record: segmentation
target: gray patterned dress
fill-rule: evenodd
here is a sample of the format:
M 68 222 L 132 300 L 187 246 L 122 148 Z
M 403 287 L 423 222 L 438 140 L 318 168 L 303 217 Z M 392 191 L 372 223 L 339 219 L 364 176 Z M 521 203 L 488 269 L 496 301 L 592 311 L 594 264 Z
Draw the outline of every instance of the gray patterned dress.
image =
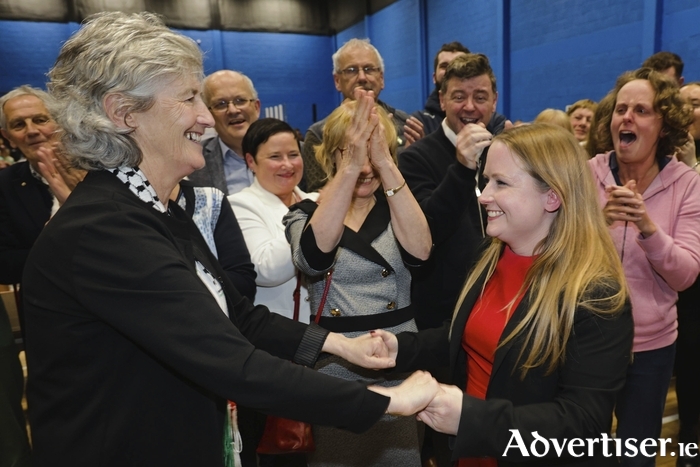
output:
M 391 227 L 389 206 L 380 189 L 376 195 L 377 201 L 360 230 L 355 232 L 346 227 L 337 248 L 326 255 L 317 248 L 312 229 L 304 229 L 316 207 L 312 201 L 304 201 L 291 207 L 284 219 L 287 238 L 291 245 L 294 264 L 307 278 L 312 315 L 317 312 L 326 282 L 326 272 L 332 269 L 332 278 L 320 325 L 330 330 L 352 337 L 380 328 L 396 333 L 417 331 L 410 306 L 410 272 L 406 266 L 418 266 L 421 262 L 407 253 L 399 245 Z M 420 443 L 422 428 L 414 417 L 385 416 L 368 431 L 359 435 L 331 427 L 314 426 L 316 451 L 309 455 L 309 465 L 315 467 L 420 466 Z M 328 355 L 320 358 L 315 368 L 320 372 L 349 380 L 359 380 L 384 386 L 393 386 L 401 383 L 407 374 L 386 375 L 382 372 L 360 368 L 337 357 Z

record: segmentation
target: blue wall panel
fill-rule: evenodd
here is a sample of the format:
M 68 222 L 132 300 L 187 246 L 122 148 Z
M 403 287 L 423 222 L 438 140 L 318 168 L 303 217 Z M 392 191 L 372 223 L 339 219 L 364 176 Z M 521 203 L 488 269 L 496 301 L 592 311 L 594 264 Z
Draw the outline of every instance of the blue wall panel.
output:
M 695 81 L 700 81 L 700 4 L 695 0 L 667 0 L 664 10 L 664 16 L 662 26 L 662 49 L 671 51 L 680 55 L 684 61 L 684 74 L 686 82 Z
M 409 112 L 422 107 L 424 98 L 432 89 L 432 56 L 443 43 L 458 40 L 474 51 L 485 53 L 490 58 L 499 83 L 499 111 L 507 101 L 508 117 L 529 120 L 545 107 L 562 108 L 580 98 L 600 99 L 613 85 L 616 77 L 624 71 L 638 67 L 652 49 L 671 50 L 682 56 L 686 63 L 685 80 L 700 80 L 700 8 L 697 0 L 662 0 L 659 18 L 655 0 L 632 2 L 625 0 L 553 0 L 545 2 L 458 0 L 400 0 L 331 37 L 290 34 L 179 30 L 197 41 L 205 54 L 204 69 L 206 74 L 223 68 L 240 69 L 254 80 L 264 107 L 284 103 L 287 120 L 304 131 L 313 121 L 312 105 L 316 104 L 316 118 L 323 118 L 339 104 L 340 98 L 333 85 L 331 54 L 348 39 L 369 37 L 384 56 L 386 68 L 382 100 Z M 61 44 L 78 28 L 77 24 L 13 21 L 0 21 L 0 92 L 25 83 L 43 87 Z
M 224 67 L 221 44 L 221 31 L 215 30 L 206 31 L 174 29 L 176 31 L 191 38 L 197 42 L 204 56 L 204 61 L 203 66 L 205 76 Z
M 297 127 L 304 131 L 313 123 L 312 114 L 312 105 L 317 104 L 317 119 L 325 117 L 336 106 L 335 89 L 332 77 L 332 66 L 330 58 L 332 54 L 331 37 L 293 34 L 238 32 L 221 32 L 221 45 L 224 68 L 241 71 L 252 79 L 258 92 L 263 108 L 280 104 L 285 106 L 286 119 L 293 127 Z
M 498 36 L 499 26 L 497 22 L 497 16 L 498 2 L 493 1 L 463 0 L 427 0 L 427 26 L 429 59 L 432 67 L 432 60 L 436 51 L 446 42 L 459 41 L 473 52 L 483 53 L 494 59 L 502 54 L 498 47 L 500 40 Z
M 616 77 L 626 70 L 637 68 L 643 60 L 644 36 L 644 5 L 640 2 L 628 2 L 621 0 L 593 0 L 586 2 L 575 2 L 559 0 L 551 2 L 513 2 L 511 13 L 511 119 L 531 120 L 543 109 L 549 107 L 562 109 L 579 99 L 586 98 L 597 100 L 613 87 Z
M 421 53 L 420 49 L 421 45 L 418 35 L 420 18 L 419 0 L 401 0 L 375 13 L 369 22 L 368 28 L 372 42 L 380 52 L 385 62 L 385 88 L 381 93 L 381 99 L 394 107 L 409 112 L 423 108 L 422 94 L 420 85 L 424 68 L 420 61 Z
M 48 80 L 46 74 L 53 65 L 61 46 L 68 38 L 75 28 L 69 24 L 61 23 L 14 21 L 0 21 L 0 95 L 22 84 L 26 84 L 45 89 L 45 85 Z
M 204 68 L 205 74 L 224 68 L 239 70 L 252 77 L 264 106 L 284 104 L 287 121 L 294 127 L 299 127 L 303 131 L 313 122 L 312 105 L 317 104 L 318 119 L 328 114 L 336 106 L 337 100 L 331 71 L 332 38 L 327 36 L 263 33 L 177 30 L 197 41 L 204 54 Z M 66 24 L 42 22 L 0 21 L 0 91 L 5 92 L 22 84 L 29 84 L 43 88 L 48 80 L 46 74 L 55 61 L 61 46 L 80 25 L 73 23 Z
M 368 34 L 365 21 L 361 21 L 338 33 L 335 37 L 335 41 L 336 43 L 333 49 L 334 52 L 341 46 L 350 39 L 355 38 L 363 39 L 368 37 Z
M 444 43 L 459 41 L 473 52 L 486 54 L 490 60 L 496 76 L 498 88 L 501 98 L 497 109 L 502 112 L 502 99 L 505 91 L 502 86 L 502 68 L 500 64 L 503 58 L 502 30 L 499 21 L 499 11 L 502 0 L 497 1 L 460 0 L 426 0 L 427 12 L 426 26 L 427 34 L 427 53 L 425 71 L 429 75 L 428 83 L 432 83 L 433 63 L 434 55 Z

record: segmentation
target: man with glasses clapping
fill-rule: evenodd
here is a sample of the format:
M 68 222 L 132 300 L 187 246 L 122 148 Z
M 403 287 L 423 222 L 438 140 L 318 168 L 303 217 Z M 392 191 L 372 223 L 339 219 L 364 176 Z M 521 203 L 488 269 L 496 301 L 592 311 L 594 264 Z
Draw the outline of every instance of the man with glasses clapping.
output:
M 354 89 L 359 87 L 367 91 L 373 91 L 377 104 L 392 116 L 397 132 L 398 145 L 399 149 L 403 147 L 405 143 L 403 128 L 409 115 L 405 112 L 394 108 L 379 100 L 379 95 L 384 86 L 384 62 L 377 49 L 366 39 L 352 39 L 347 42 L 332 56 L 333 66 L 333 77 L 336 89 L 342 94 L 344 98 L 354 100 Z M 314 148 L 321 144 L 323 130 L 326 118 L 311 125 L 305 137 L 302 154 L 304 162 L 304 176 L 307 192 L 317 191 L 325 185 L 328 180 L 324 171 L 315 159 Z

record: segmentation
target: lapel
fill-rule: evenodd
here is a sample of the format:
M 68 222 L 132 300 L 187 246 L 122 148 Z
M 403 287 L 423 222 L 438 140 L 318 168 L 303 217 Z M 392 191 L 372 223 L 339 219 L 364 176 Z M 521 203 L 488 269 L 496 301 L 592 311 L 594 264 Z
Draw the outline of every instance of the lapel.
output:
M 345 227 L 339 243 L 339 245 L 352 251 L 373 262 L 382 266 L 392 272 L 394 271 L 390 264 L 375 249 L 370 243 L 375 239 L 386 229 L 390 219 L 390 213 L 388 203 L 380 189 L 375 193 L 376 203 L 368 215 L 359 231 L 355 232 L 347 227 Z
M 345 226 L 338 245 L 354 252 L 366 259 L 382 266 L 388 270 L 394 272 L 393 268 L 389 263 L 371 244 L 387 227 L 390 221 L 390 213 L 388 203 L 380 187 L 375 194 L 376 198 L 376 203 L 368 215 L 359 231 L 356 232 Z M 290 209 L 300 209 L 308 215 L 307 224 L 318 205 L 313 201 L 308 199 L 291 206 Z
M 467 294 L 452 324 L 452 331 L 450 341 L 450 374 L 456 374 L 456 371 L 464 371 L 464 369 L 460 370 L 455 368 L 460 352 L 462 352 L 462 339 L 467 321 L 478 298 L 481 293 L 484 282 L 483 274 Z
M 450 374 L 456 374 L 457 371 L 464 371 L 464 369 L 459 369 L 455 367 L 459 360 L 459 355 L 462 351 L 462 339 L 468 318 L 482 290 L 484 283 L 484 276 L 481 277 L 467 294 L 454 321 L 450 342 Z M 499 339 L 499 344 L 506 338 L 522 320 L 529 306 L 529 295 L 527 291 L 517 308 L 514 310 L 513 315 L 507 322 L 503 332 Z M 511 340 L 504 346 L 500 346 L 496 351 L 492 370 L 489 385 L 502 365 L 506 357 L 511 352 L 520 352 L 520 346 L 514 348 L 514 344 L 520 341 L 519 337 Z M 504 368 L 504 371 L 512 371 L 512 368 Z
M 275 227 L 275 231 L 284 231 L 284 225 L 281 220 L 288 210 L 287 206 L 275 195 L 264 189 L 260 184 L 257 178 L 254 178 L 253 182 L 250 187 L 245 189 L 255 196 L 255 204 L 250 206 L 263 220 L 266 225 L 270 225 Z M 299 191 L 298 188 L 294 190 Z
M 197 276 L 195 259 L 204 265 L 221 284 L 225 294 L 229 311 L 229 319 L 238 326 L 237 318 L 234 311 L 235 305 L 243 298 L 228 277 L 219 263 L 209 249 L 197 226 L 188 214 L 174 201 L 168 199 L 168 207 L 171 215 L 159 212 L 146 204 L 130 191 L 128 187 L 115 176 L 107 171 L 90 171 L 80 186 L 80 197 L 88 197 L 95 196 L 90 191 L 84 191 L 93 188 L 106 194 L 108 198 L 115 195 L 122 198 L 121 202 L 137 207 L 149 213 L 157 219 L 169 233 L 168 239 L 175 247 L 182 257 L 193 275 Z
M 223 155 L 220 143 L 220 139 L 218 136 L 208 140 L 203 147 L 203 155 L 205 160 L 206 166 L 204 169 L 208 172 L 211 185 L 221 190 L 227 195 L 229 194 L 227 187 L 223 163 Z
M 180 251 L 187 259 L 187 263 L 192 272 L 196 276 L 195 260 L 200 262 L 220 283 L 225 293 L 229 315 L 229 319 L 238 326 L 237 318 L 233 307 L 241 298 L 225 272 L 210 250 L 196 225 L 188 214 L 173 201 L 169 200 L 169 206 L 170 216 L 158 212 L 148 207 L 166 226 L 173 236 Z
M 16 199 L 23 207 L 26 211 L 29 218 L 36 229 L 41 230 L 50 216 L 50 208 L 47 207 L 42 191 L 48 192 L 48 188 L 31 174 L 29 166 L 29 162 L 23 162 L 14 173 L 11 182 L 12 189 L 16 195 Z
M 523 346 L 514 344 L 521 343 L 522 333 L 516 338 L 511 340 L 505 345 L 498 348 L 494 357 L 494 361 L 489 383 L 490 385 L 498 371 L 501 371 L 501 367 L 506 357 L 512 352 L 519 352 Z M 507 322 L 504 330 L 499 339 L 499 344 L 508 336 L 523 319 L 529 307 L 529 293 L 526 292 L 518 307 L 514 310 L 513 315 Z M 516 368 L 503 368 L 503 371 L 507 371 L 512 372 Z M 515 357 L 512 361 L 516 361 Z

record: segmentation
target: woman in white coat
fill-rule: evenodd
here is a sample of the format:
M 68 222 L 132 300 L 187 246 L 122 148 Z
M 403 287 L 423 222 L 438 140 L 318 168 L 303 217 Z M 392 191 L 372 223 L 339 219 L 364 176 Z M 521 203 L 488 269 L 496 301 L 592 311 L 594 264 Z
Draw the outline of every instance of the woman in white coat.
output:
M 285 122 L 271 118 L 264 118 L 252 123 L 243 140 L 242 146 L 248 166 L 255 175 L 254 184 L 228 198 L 239 223 L 257 275 L 257 285 L 256 304 L 263 303 L 273 312 L 293 318 L 294 303 L 293 295 L 297 286 L 298 274 L 292 262 L 291 249 L 286 239 L 282 218 L 287 212 L 289 206 L 303 199 L 317 200 L 318 193 L 304 193 L 297 186 L 303 176 L 303 164 L 299 144 L 291 127 Z M 302 284 L 300 291 L 299 320 L 308 324 L 310 314 L 307 290 Z
M 293 130 L 286 122 L 272 118 L 263 118 L 251 124 L 242 142 L 242 146 L 248 166 L 255 175 L 253 184 L 228 198 L 240 226 L 255 269 L 257 290 L 254 304 L 264 304 L 273 312 L 308 324 L 310 313 L 307 288 L 300 282 L 301 278 L 292 262 L 291 250 L 285 236 L 285 230 L 282 220 L 290 205 L 307 198 L 316 200 L 319 193 L 305 194 L 297 186 L 303 176 L 303 162 L 299 145 Z M 244 407 L 239 407 L 239 421 L 244 444 L 257 445 L 263 430 L 265 417 Z M 305 455 L 285 455 L 281 456 L 260 456 L 258 464 L 265 467 L 280 465 L 299 467 L 307 465 Z M 294 316 L 294 309 L 298 310 L 298 317 Z M 295 300 L 300 303 L 295 309 Z

